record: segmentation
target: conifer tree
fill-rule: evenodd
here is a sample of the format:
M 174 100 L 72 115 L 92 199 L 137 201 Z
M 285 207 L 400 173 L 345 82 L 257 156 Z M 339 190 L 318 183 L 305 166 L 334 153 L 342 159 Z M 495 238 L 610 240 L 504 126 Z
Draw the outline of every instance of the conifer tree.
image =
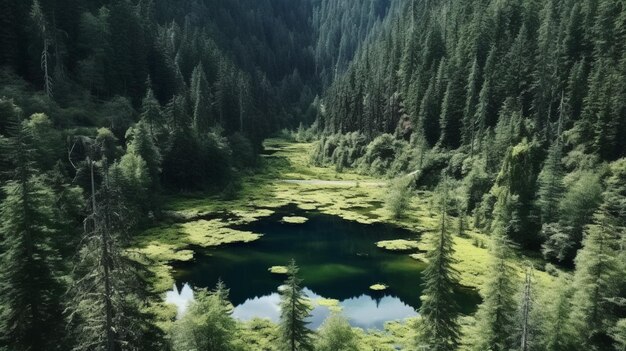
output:
M 227 351 L 238 350 L 237 344 L 238 342 L 236 332 L 237 326 L 235 321 L 231 315 L 232 311 L 232 306 L 228 300 L 228 291 L 220 280 L 214 291 L 199 290 L 194 293 L 194 301 L 190 304 L 182 318 L 175 322 L 171 332 L 173 351 L 198 350 L 214 350 Z
M 574 281 L 577 288 L 572 299 L 572 312 L 570 318 L 570 322 L 576 332 L 573 336 L 576 341 L 576 350 L 600 350 L 607 347 L 605 339 L 616 322 L 615 315 L 611 312 L 613 307 L 610 299 L 617 296 L 620 279 L 625 272 L 620 270 L 620 264 L 618 260 L 618 252 L 620 243 L 618 234 L 607 210 L 604 208 L 597 211 L 593 224 L 588 226 L 583 243 L 583 247 L 578 253 L 576 260 L 576 269 Z
M 128 152 L 141 157 L 145 161 L 149 174 L 152 186 L 151 187 L 153 191 L 159 189 L 162 157 L 158 148 L 154 143 L 154 141 L 149 132 L 149 128 L 143 120 L 138 122 L 132 130 L 132 139 L 128 147 Z
M 37 174 L 32 158 L 34 152 L 28 131 L 20 120 L 21 111 L 13 105 L 12 116 L 5 116 L 14 121 L 12 137 L 1 151 L 8 155 L 14 168 L 10 175 L 12 179 L 3 185 L 2 190 L 5 197 L 0 205 L 0 263 L 3 267 L 0 271 L 0 302 L 2 315 L 0 319 L 0 342 L 15 351 L 50 350 L 66 350 L 64 342 L 64 319 L 62 313 L 61 295 L 64 289 L 60 279 L 59 254 L 54 238 L 57 233 L 53 192 Z
M 123 252 L 122 246 L 126 239 L 126 234 L 133 222 L 123 200 L 122 188 L 116 170 L 108 168 L 108 159 L 103 156 L 103 145 L 95 141 L 84 139 L 88 154 L 86 161 L 90 179 L 90 214 L 85 222 L 85 232 L 78 262 L 74 270 L 75 280 L 70 290 L 70 300 L 69 311 L 76 341 L 75 350 L 86 350 L 119 351 L 127 349 L 146 350 L 163 348 L 160 332 L 151 325 L 151 315 L 141 310 L 145 303 L 146 289 L 140 273 L 132 262 Z M 98 189 L 96 185 L 96 171 L 100 174 L 102 181 Z
M 420 326 L 418 343 L 430 350 L 437 351 L 443 351 L 456 350 L 459 344 L 460 336 L 460 327 L 457 321 L 458 307 L 454 295 L 454 289 L 458 282 L 458 273 L 452 266 L 455 262 L 454 257 L 453 238 L 451 232 L 451 224 L 448 218 L 448 204 L 449 200 L 447 176 L 444 176 L 441 187 L 441 191 L 439 195 L 440 217 L 438 232 L 433 235 L 432 242 L 433 249 L 427 253 L 427 257 L 429 264 L 424 273 L 424 299 L 420 308 L 420 314 L 423 320 Z
M 196 132 L 201 133 L 207 132 L 212 122 L 212 109 L 209 84 L 206 77 L 202 64 L 198 64 L 193 71 L 191 79 L 191 93 L 193 108 L 193 127 Z
M 147 124 L 150 135 L 153 138 L 155 138 L 159 131 L 163 126 L 163 118 L 160 105 L 155 97 L 152 89 L 149 87 L 142 102 L 142 106 L 140 118 Z
M 562 146 L 559 136 L 548 151 L 548 156 L 544 164 L 543 168 L 538 177 L 538 203 L 541 214 L 541 219 L 543 224 L 547 224 L 556 222 L 558 218 L 558 205 L 564 190 L 563 179 L 563 172 L 561 164 L 562 152 Z
M 572 299 L 572 310 L 570 322 L 576 332 L 573 336 L 579 350 L 598 350 L 608 347 L 607 339 L 617 322 L 617 315 L 615 311 L 615 305 L 621 290 L 624 284 L 623 279 L 626 269 L 624 262 L 624 230 L 626 223 L 624 216 L 626 209 L 626 160 L 623 159 L 612 164 L 610 168 L 610 175 L 607 180 L 607 188 L 604 193 L 604 201 L 595 214 L 593 224 L 587 226 L 582 248 L 576 257 L 576 270 L 574 278 L 576 289 Z
M 479 307 L 476 317 L 476 328 L 473 332 L 475 338 L 471 349 L 477 351 L 491 350 L 496 351 L 507 351 L 519 345 L 513 338 L 516 319 L 516 302 L 514 298 L 516 290 L 516 274 L 508 261 L 510 257 L 510 243 L 504 234 L 503 229 L 502 216 L 497 216 L 496 221 L 496 228 L 492 234 L 492 239 L 490 245 L 490 250 L 492 257 L 487 270 L 490 274 L 483 292 L 483 302 Z
M 464 145 L 470 145 L 471 151 L 471 155 L 473 156 L 476 133 L 476 112 L 480 94 L 479 86 L 480 68 L 476 57 L 473 62 L 467 82 L 465 106 L 463 112 L 463 118 L 462 141 Z
M 295 260 L 291 260 L 288 269 L 288 277 L 281 291 L 281 299 L 280 306 L 281 310 L 279 330 L 280 330 L 281 350 L 290 351 L 309 351 L 313 349 L 312 342 L 312 332 L 307 326 L 308 322 L 306 321 L 310 312 L 310 307 L 300 285 L 302 281 L 297 277 L 299 269 L 296 265 Z
M 461 142 L 461 137 L 464 103 L 465 99 L 462 78 L 456 71 L 451 74 L 444 96 L 441 109 L 440 122 L 441 134 L 440 132 L 439 146 L 455 149 L 459 147 Z
M 567 351 L 572 349 L 572 341 L 570 337 L 571 333 L 569 322 L 569 317 L 572 307 L 570 301 L 573 290 L 570 276 L 564 274 L 557 279 L 555 284 L 555 288 L 544 291 L 538 303 L 540 326 L 537 337 L 537 344 L 542 350 L 551 351 Z

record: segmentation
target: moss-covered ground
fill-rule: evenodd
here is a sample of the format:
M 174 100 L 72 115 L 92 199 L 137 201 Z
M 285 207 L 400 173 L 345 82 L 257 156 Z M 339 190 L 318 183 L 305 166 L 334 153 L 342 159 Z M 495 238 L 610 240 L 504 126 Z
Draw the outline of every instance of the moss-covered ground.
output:
M 385 181 L 348 171 L 339 174 L 332 168 L 312 166 L 309 161 L 312 144 L 291 142 L 279 139 L 270 139 L 265 142 L 266 154 L 261 156 L 259 167 L 243 176 L 239 193 L 234 198 L 226 199 L 219 195 L 193 194 L 165 196 L 165 218 L 162 223 L 138 235 L 131 252 L 154 272 L 154 291 L 163 292 L 173 285 L 171 262 L 192 260 L 194 253 L 190 248 L 215 246 L 238 242 L 248 242 L 260 238 L 259 234 L 232 229 L 233 225 L 248 223 L 273 214 L 273 210 L 293 203 L 303 210 L 313 210 L 366 224 L 377 222 L 388 222 L 422 234 L 418 242 L 391 242 L 379 243 L 380 247 L 405 251 L 418 261 L 424 258 L 423 253 L 429 249 L 429 236 L 437 229 L 438 215 L 434 209 L 432 193 L 421 191 L 414 195 L 405 216 L 394 220 L 383 204 L 388 192 Z M 488 272 L 489 253 L 487 248 L 489 240 L 487 235 L 469 227 L 463 236 L 455 235 L 456 263 L 461 285 L 481 290 L 484 286 Z M 394 345 L 406 345 L 412 338 L 410 321 L 389 323 L 385 331 L 359 331 L 363 337 L 363 350 L 376 349 L 384 350 L 393 349 Z M 271 349 L 274 327 L 260 320 L 241 324 L 243 338 L 259 346 L 258 350 Z M 541 269 L 542 261 L 519 253 L 511 262 L 522 277 L 525 265 L 529 262 Z M 540 288 L 549 288 L 555 280 L 540 269 L 534 273 Z M 283 221 L 291 223 L 303 223 L 307 218 L 287 218 Z M 463 325 L 471 324 L 471 316 L 464 319 Z M 173 313 L 161 317 L 173 319 Z

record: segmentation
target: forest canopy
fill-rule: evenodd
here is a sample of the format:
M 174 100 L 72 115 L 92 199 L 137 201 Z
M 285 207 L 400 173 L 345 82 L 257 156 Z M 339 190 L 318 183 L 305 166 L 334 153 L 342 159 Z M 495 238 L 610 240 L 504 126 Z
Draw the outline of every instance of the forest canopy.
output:
M 228 288 L 220 282 L 214 290 L 199 290 L 188 314 L 166 329 L 157 313 L 160 296 L 151 287 L 154 272 L 128 252 L 137 233 L 174 220 L 162 204 L 176 194 L 197 194 L 225 200 L 245 198 L 242 179 L 266 170 L 262 142 L 271 135 L 311 145 L 310 165 L 389 181 L 388 197 L 380 200 L 392 221 L 410 221 L 411 201 L 419 193 L 433 194 L 431 222 L 437 222 L 425 261 L 423 299 L 411 346 L 431 350 L 624 350 L 626 339 L 626 2 L 611 0 L 476 0 L 466 1 L 372 0 L 350 1 L 320 0 L 0 0 L 0 351 L 75 350 L 248 350 L 233 317 Z M 357 350 L 362 336 L 339 314 L 331 316 L 316 333 L 307 327 L 310 313 L 295 260 L 287 268 L 286 290 L 281 291 L 281 321 L 275 328 L 276 348 L 288 350 Z M 456 304 L 455 238 L 470 228 L 489 236 L 489 276 L 481 292 L 482 302 L 468 323 Z M 530 257 L 561 282 L 557 290 L 535 294 L 531 268 L 525 269 L 522 283 L 510 263 L 519 256 Z M 537 308 L 544 300 L 555 302 L 547 308 Z

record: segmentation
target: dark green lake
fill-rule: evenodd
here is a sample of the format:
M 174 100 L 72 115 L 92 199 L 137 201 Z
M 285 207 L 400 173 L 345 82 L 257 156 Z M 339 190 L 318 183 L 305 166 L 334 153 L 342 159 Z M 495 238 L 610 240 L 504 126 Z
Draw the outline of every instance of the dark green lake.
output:
M 182 304 L 192 296 L 191 287 L 214 287 L 220 277 L 230 289 L 230 298 L 235 307 L 234 316 L 245 321 L 257 317 L 276 320 L 279 315 L 277 290 L 285 277 L 268 272 L 268 267 L 287 264 L 290 259 L 296 259 L 306 293 L 314 299 L 321 297 L 339 300 L 343 313 L 350 321 L 352 325 L 364 328 L 381 328 L 386 321 L 399 320 L 416 315 L 420 305 L 422 274 L 425 264 L 410 258 L 407 253 L 390 252 L 377 247 L 375 243 L 382 240 L 401 239 L 415 239 L 418 235 L 408 230 L 385 224 L 371 224 L 367 225 L 312 211 L 303 211 L 288 205 L 271 216 L 237 228 L 263 234 L 261 239 L 252 243 L 228 245 L 213 249 L 203 249 L 197 252 L 195 261 L 175 265 L 176 289 L 168 293 L 168 300 Z M 464 313 L 473 313 L 480 299 L 474 290 L 459 288 L 457 293 L 458 301 Z M 311 319 L 311 327 L 316 328 L 330 312 L 327 307 L 319 306 L 314 309 Z M 309 219 L 305 224 L 288 224 L 281 221 L 284 216 L 303 216 Z M 387 284 L 390 288 L 383 292 L 370 291 L 369 287 L 377 283 Z

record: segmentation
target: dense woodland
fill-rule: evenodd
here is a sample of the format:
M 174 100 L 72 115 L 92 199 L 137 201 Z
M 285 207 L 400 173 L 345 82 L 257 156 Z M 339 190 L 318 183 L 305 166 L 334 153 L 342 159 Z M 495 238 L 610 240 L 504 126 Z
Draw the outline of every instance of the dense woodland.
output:
M 238 179 L 258 166 L 263 139 L 280 131 L 299 141 L 316 141 L 311 163 L 392 179 L 409 173 L 415 177 L 391 181 L 389 207 L 400 217 L 413 188 L 437 192 L 441 231 L 434 235 L 414 345 L 415 350 L 626 350 L 626 2 L 619 0 L 410 0 L 331 1 L 327 0 L 0 0 L 0 351 L 69 350 L 248 350 L 237 334 L 226 287 L 219 283 L 214 291 L 199 291 L 188 313 L 169 330 L 161 329 L 149 307 L 158 299 L 149 287 L 150 273 L 124 252 L 134 232 L 160 219 L 162 194 L 201 191 L 234 198 L 239 190 Z M 452 266 L 452 236 L 468 225 L 490 234 L 491 273 L 469 336 L 461 334 L 453 291 L 458 281 Z M 352 329 L 340 316 L 333 316 L 315 333 L 304 322 L 309 311 L 293 261 L 282 294 L 283 309 L 276 348 L 287 350 L 357 350 Z M 560 281 L 558 291 L 535 291 L 530 268 L 522 281 L 512 271 L 507 259 L 520 252 L 542 258 Z

